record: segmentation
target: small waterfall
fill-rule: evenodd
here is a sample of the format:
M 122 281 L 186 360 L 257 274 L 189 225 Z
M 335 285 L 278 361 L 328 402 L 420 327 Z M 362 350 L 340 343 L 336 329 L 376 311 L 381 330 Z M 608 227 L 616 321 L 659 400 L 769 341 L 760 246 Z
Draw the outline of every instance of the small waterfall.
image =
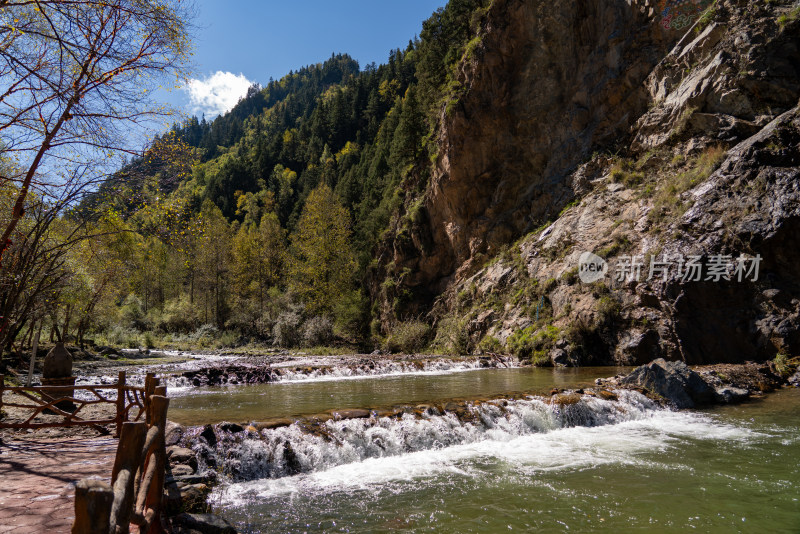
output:
M 516 359 L 506 356 L 496 356 L 492 358 L 476 358 L 457 360 L 443 358 L 439 359 L 410 361 L 402 360 L 379 360 L 356 366 L 342 366 L 307 368 L 303 369 L 295 368 L 275 368 L 274 381 L 295 381 L 360 377 L 386 376 L 413 373 L 426 373 L 468 370 L 503 367 L 504 368 L 519 367 L 519 363 Z
M 272 366 L 230 365 L 226 367 L 210 367 L 186 371 L 180 378 L 186 379 L 186 385 L 205 386 L 252 384 L 260 383 L 337 380 L 353 378 L 362 378 L 408 374 L 442 373 L 473 370 L 487 368 L 504 368 L 519 367 L 520 363 L 516 358 L 497 355 L 459 359 L 439 358 L 412 360 L 401 360 L 361 358 L 357 361 L 345 362 L 335 365 L 294 365 L 288 364 Z
M 531 397 L 523 400 L 494 400 L 464 405 L 459 410 L 439 412 L 435 407 L 410 410 L 394 416 L 333 420 L 317 423 L 300 422 L 284 427 L 257 431 L 253 428 L 237 433 L 218 431 L 220 439 L 214 448 L 197 439 L 194 446 L 209 467 L 222 467 L 222 472 L 230 481 L 237 482 L 315 472 L 368 459 L 402 455 L 419 451 L 432 450 L 487 440 L 508 441 L 521 436 L 577 426 L 591 427 L 647 418 L 660 409 L 657 404 L 637 392 L 621 390 L 605 399 L 595 396 L 574 394 L 562 395 L 549 399 Z

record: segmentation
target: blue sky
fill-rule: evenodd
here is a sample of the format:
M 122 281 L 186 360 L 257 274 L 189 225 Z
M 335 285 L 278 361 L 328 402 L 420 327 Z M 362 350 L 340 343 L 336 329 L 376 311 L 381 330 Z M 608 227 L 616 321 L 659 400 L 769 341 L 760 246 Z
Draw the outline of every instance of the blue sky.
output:
M 363 66 L 372 62 L 385 63 L 391 49 L 406 47 L 409 40 L 420 32 L 422 23 L 432 12 L 446 4 L 446 0 L 407 0 L 399 2 L 380 0 L 347 0 L 340 2 L 317 0 L 280 1 L 276 0 L 196 0 L 199 11 L 194 62 L 196 77 L 187 90 L 175 90 L 167 98 L 173 105 L 190 114 L 205 112 L 207 118 L 212 118 L 219 112 L 230 108 L 246 90 L 251 82 L 266 84 L 270 77 L 278 79 L 292 70 L 328 59 L 332 53 L 349 53 Z

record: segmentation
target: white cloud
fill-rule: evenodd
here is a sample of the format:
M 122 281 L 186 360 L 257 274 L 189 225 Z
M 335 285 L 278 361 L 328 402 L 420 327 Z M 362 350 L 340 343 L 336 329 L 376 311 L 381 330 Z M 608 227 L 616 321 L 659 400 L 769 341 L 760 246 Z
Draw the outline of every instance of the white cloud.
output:
M 236 75 L 230 72 L 218 71 L 202 80 L 198 79 L 191 79 L 185 89 L 188 93 L 195 113 L 204 112 L 209 120 L 231 109 L 238 102 L 239 98 L 243 97 L 252 83 L 242 74 Z

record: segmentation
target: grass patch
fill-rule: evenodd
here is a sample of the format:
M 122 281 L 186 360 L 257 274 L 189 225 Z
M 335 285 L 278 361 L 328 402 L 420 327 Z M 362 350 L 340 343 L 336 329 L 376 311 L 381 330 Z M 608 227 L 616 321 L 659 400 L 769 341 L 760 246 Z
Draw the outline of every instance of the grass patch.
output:
M 640 184 L 644 181 L 644 173 L 637 169 L 641 167 L 637 167 L 631 160 L 623 159 L 614 164 L 610 171 L 610 177 L 613 183 L 621 183 L 630 188 Z
M 613 241 L 607 246 L 597 251 L 597 255 L 605 259 L 607 259 L 617 254 L 626 250 L 631 246 L 631 242 L 629 238 L 626 234 L 618 233 L 613 236 Z
M 652 225 L 661 222 L 671 216 L 679 216 L 685 211 L 686 207 L 681 197 L 682 194 L 704 181 L 713 173 L 726 157 L 726 150 L 720 146 L 714 146 L 708 148 L 692 162 L 689 168 L 683 172 L 678 173 L 666 180 L 654 195 L 653 207 L 648 214 L 648 220 Z
M 530 360 L 532 365 L 537 366 L 545 366 L 550 364 L 549 352 L 554 346 L 560 333 L 559 329 L 551 325 L 537 331 L 535 324 L 524 329 L 516 331 L 508 338 L 507 347 L 510 352 L 522 360 Z
M 713 20 L 713 19 L 716 14 L 716 0 L 713 1 L 709 7 L 705 9 L 699 18 L 695 27 L 695 32 L 698 33 L 702 32 Z
M 800 16 L 800 5 L 793 7 L 793 9 L 787 13 L 780 15 L 777 20 L 778 23 L 782 30 L 789 22 L 797 20 Z

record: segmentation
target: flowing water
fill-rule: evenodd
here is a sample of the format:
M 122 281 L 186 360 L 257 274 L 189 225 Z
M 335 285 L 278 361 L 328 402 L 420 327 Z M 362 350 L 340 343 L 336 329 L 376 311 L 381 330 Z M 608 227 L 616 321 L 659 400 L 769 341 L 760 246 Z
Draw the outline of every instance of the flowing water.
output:
M 398 373 L 379 377 L 361 376 L 326 376 L 258 385 L 194 388 L 170 401 L 170 419 L 182 424 L 192 425 L 225 421 L 238 422 L 256 421 L 272 418 L 316 413 L 333 409 L 386 407 L 396 404 L 430 402 L 457 397 L 487 396 L 515 391 L 545 392 L 554 387 L 573 388 L 592 385 L 595 378 L 612 376 L 627 370 L 617 367 L 574 368 L 561 370 L 526 367 L 505 369 L 456 369 Z
M 578 403 L 558 407 L 536 397 L 508 402 L 494 401 L 475 405 L 467 416 L 430 414 L 324 422 L 321 432 L 309 432 L 296 425 L 269 430 L 218 446 L 216 454 L 228 482 L 215 488 L 212 504 L 242 532 L 586 532 L 800 532 L 800 389 L 786 389 L 739 406 L 679 412 L 661 409 L 636 392 L 621 392 L 618 402 L 585 397 Z M 489 394 L 505 387 L 524 389 L 553 386 L 560 374 L 551 372 L 547 386 L 535 372 L 525 378 L 524 370 L 512 369 L 441 375 L 315 383 L 317 389 L 291 389 L 312 397 L 296 399 L 303 407 L 288 403 L 277 411 L 320 411 L 334 394 L 337 408 L 349 398 L 342 390 L 358 398 L 352 404 L 379 403 L 368 389 L 387 392 L 394 403 L 434 396 Z M 589 382 L 591 372 L 583 369 L 562 382 Z M 216 393 L 178 399 L 208 402 Z M 268 388 L 282 388 L 287 384 L 268 384 L 261 392 L 272 400 Z M 244 389 L 223 394 L 244 396 Z

